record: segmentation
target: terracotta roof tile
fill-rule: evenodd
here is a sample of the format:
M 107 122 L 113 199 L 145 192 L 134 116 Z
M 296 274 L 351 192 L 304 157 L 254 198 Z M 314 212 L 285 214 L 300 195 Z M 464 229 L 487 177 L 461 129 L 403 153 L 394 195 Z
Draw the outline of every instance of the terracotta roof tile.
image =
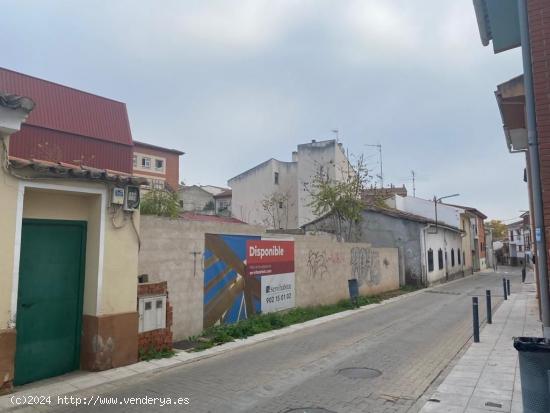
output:
M 66 178 L 72 178 L 118 182 L 125 184 L 144 185 L 149 183 L 146 178 L 132 176 L 126 173 L 119 172 L 106 169 L 102 169 L 94 168 L 83 165 L 70 164 L 65 162 L 53 162 L 44 160 L 32 159 L 31 160 L 10 156 L 9 163 L 11 168 L 18 169 L 30 168 L 34 170 L 44 177 L 48 177 L 57 178 L 61 177 Z

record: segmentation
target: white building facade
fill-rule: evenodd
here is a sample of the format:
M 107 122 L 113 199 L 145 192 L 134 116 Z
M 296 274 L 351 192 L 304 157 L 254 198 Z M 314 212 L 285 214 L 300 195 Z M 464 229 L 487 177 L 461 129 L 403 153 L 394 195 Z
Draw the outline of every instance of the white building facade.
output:
M 508 239 L 510 265 L 523 265 L 526 259 L 526 263 L 530 263 L 532 255 L 531 254 L 531 236 L 529 227 L 523 220 L 507 225 Z
M 297 150 L 292 153 L 292 161 L 288 162 L 270 159 L 230 179 L 228 183 L 232 190 L 232 216 L 247 223 L 265 226 L 269 228 L 284 229 L 297 228 L 317 218 L 311 209 L 312 195 L 312 183 L 317 175 L 323 175 L 332 180 L 342 180 L 352 170 L 344 151 L 342 144 L 334 140 L 328 140 L 298 145 Z
M 425 270 L 426 278 L 429 284 L 451 277 L 458 273 L 466 274 L 481 270 L 486 268 L 485 238 L 480 238 L 479 231 L 480 219 L 482 224 L 484 215 L 474 208 L 446 204 L 414 197 L 395 195 L 385 201 L 389 207 L 426 218 L 436 223 L 425 229 L 423 234 L 424 244 Z

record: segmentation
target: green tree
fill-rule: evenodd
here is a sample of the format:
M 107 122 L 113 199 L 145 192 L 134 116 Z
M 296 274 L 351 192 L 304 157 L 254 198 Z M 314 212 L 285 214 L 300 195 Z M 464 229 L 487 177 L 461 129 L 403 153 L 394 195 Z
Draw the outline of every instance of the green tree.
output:
M 341 237 L 345 237 L 349 240 L 351 237 L 353 225 L 361 221 L 364 206 L 361 196 L 363 191 L 367 184 L 369 178 L 368 171 L 365 165 L 363 156 L 360 156 L 355 165 L 348 165 L 348 167 L 341 170 L 336 170 L 334 175 L 339 175 L 338 179 L 329 177 L 329 173 L 323 173 L 322 169 L 315 175 L 310 183 L 306 184 L 306 189 L 310 194 L 312 200 L 309 205 L 312 209 L 315 216 L 319 217 L 324 216 L 328 216 L 332 218 L 334 232 Z
M 507 226 L 502 221 L 498 220 L 492 220 L 486 223 L 485 222 L 485 227 L 491 229 L 492 229 L 493 235 L 493 239 L 496 240 L 503 240 L 507 238 Z
M 174 218 L 178 217 L 180 211 L 177 194 L 175 193 L 164 190 L 152 189 L 144 195 L 140 205 L 140 213 L 146 215 L 154 215 Z

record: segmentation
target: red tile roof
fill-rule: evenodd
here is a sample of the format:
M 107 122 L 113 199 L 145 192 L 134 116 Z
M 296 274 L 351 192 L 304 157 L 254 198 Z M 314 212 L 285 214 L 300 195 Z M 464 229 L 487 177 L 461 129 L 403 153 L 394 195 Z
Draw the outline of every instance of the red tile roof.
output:
M 9 167 L 14 170 L 21 170 L 27 168 L 32 169 L 34 173 L 42 177 L 62 178 L 71 179 L 83 179 L 107 181 L 123 184 L 143 185 L 148 184 L 147 178 L 136 177 L 122 172 L 105 169 L 99 169 L 82 165 L 71 164 L 63 162 L 54 162 L 43 160 L 30 159 L 30 160 L 9 156 Z

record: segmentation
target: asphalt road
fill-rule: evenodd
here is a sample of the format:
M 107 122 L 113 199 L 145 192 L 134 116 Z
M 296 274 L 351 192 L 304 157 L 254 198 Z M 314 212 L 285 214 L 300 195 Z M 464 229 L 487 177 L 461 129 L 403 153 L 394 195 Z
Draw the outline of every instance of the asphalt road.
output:
M 494 295 L 502 295 L 502 281 L 503 272 L 512 279 L 512 291 L 520 282 L 519 271 L 505 268 L 499 273 L 483 273 L 426 291 L 374 309 L 221 355 L 150 375 L 91 390 L 89 393 L 115 397 L 156 397 L 189 398 L 189 404 L 177 406 L 110 406 L 56 408 L 48 411 L 153 412 L 248 412 L 253 413 L 272 412 L 307 412 L 304 408 L 318 408 L 317 412 L 369 412 L 417 412 L 418 400 L 436 380 L 440 379 L 446 367 L 469 341 L 472 333 L 471 296 L 480 294 L 480 318 L 485 319 L 485 289 L 491 289 Z M 494 297 L 494 308 L 503 298 Z

